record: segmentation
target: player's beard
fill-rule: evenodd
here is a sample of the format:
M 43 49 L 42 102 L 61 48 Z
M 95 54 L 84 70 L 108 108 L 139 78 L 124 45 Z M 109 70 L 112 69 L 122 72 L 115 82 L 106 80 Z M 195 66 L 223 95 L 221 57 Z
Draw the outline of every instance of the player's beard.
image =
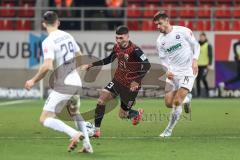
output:
M 166 34 L 166 31 L 164 30 L 159 29 L 160 33 Z
M 126 49 L 128 45 L 128 41 L 122 41 L 119 43 L 120 47 L 124 49 L 125 47 Z

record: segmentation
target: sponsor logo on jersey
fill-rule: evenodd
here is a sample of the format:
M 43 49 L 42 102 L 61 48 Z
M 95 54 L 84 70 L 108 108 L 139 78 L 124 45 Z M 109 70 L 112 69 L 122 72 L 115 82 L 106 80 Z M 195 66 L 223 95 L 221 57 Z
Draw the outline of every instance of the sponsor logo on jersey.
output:
M 129 56 L 128 54 L 124 54 L 124 58 L 126 62 L 127 60 L 128 62 Z
M 179 44 L 174 45 L 167 49 L 167 52 L 170 53 L 171 53 L 177 50 L 182 48 L 182 47 L 181 43 L 177 43 Z

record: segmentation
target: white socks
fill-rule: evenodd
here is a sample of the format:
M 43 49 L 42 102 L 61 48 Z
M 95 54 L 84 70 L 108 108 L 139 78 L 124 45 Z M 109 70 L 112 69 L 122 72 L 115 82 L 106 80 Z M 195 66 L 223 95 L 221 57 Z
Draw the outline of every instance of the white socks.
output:
M 81 120 L 77 120 L 76 122 L 75 120 L 75 125 L 83 134 L 85 138 L 83 139 L 83 143 L 85 143 L 89 144 L 90 143 L 89 136 L 87 130 L 85 121 Z
M 182 106 L 173 106 L 172 111 L 170 117 L 170 119 L 168 125 L 166 129 L 167 130 L 171 132 L 172 132 L 173 129 L 176 124 L 180 118 L 182 111 Z
M 43 124 L 44 126 L 60 132 L 63 132 L 70 136 L 71 138 L 75 136 L 76 136 L 77 133 L 78 135 L 78 131 L 77 131 L 71 127 L 65 124 L 65 123 L 58 119 L 52 118 L 46 118 Z

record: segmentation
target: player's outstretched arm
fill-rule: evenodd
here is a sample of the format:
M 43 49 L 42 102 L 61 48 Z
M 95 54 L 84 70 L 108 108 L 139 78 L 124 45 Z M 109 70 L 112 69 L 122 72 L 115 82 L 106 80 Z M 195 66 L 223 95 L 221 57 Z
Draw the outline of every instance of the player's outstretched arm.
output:
M 113 62 L 116 58 L 116 56 L 115 52 L 111 52 L 111 54 L 107 57 L 101 60 L 94 62 L 91 64 L 87 64 L 81 65 L 81 67 L 80 68 L 84 70 L 88 70 L 87 71 L 91 68 L 95 66 L 99 66 L 106 65 Z
M 38 82 L 45 77 L 45 76 L 48 72 L 48 71 L 52 69 L 53 65 L 53 60 L 51 59 L 45 59 L 43 64 L 39 69 L 36 75 L 32 78 L 31 79 L 26 81 L 25 86 L 26 89 L 29 90 Z

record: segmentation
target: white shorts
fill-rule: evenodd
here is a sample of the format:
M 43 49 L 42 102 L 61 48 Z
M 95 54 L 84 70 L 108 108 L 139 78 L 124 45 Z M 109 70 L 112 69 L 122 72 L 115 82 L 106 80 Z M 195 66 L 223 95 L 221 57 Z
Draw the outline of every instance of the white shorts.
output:
M 49 95 L 46 101 L 45 102 L 43 109 L 44 111 L 48 111 L 56 113 L 60 113 L 62 110 L 66 105 L 68 101 L 73 95 L 63 94 L 60 93 L 53 90 Z
M 169 91 L 172 90 L 170 91 L 178 90 L 180 88 L 185 88 L 189 90 L 189 92 L 191 92 L 193 87 L 196 76 L 176 76 L 178 75 L 174 76 L 173 80 L 169 80 L 168 77 L 166 81 L 167 84 L 165 88 L 165 90 Z

